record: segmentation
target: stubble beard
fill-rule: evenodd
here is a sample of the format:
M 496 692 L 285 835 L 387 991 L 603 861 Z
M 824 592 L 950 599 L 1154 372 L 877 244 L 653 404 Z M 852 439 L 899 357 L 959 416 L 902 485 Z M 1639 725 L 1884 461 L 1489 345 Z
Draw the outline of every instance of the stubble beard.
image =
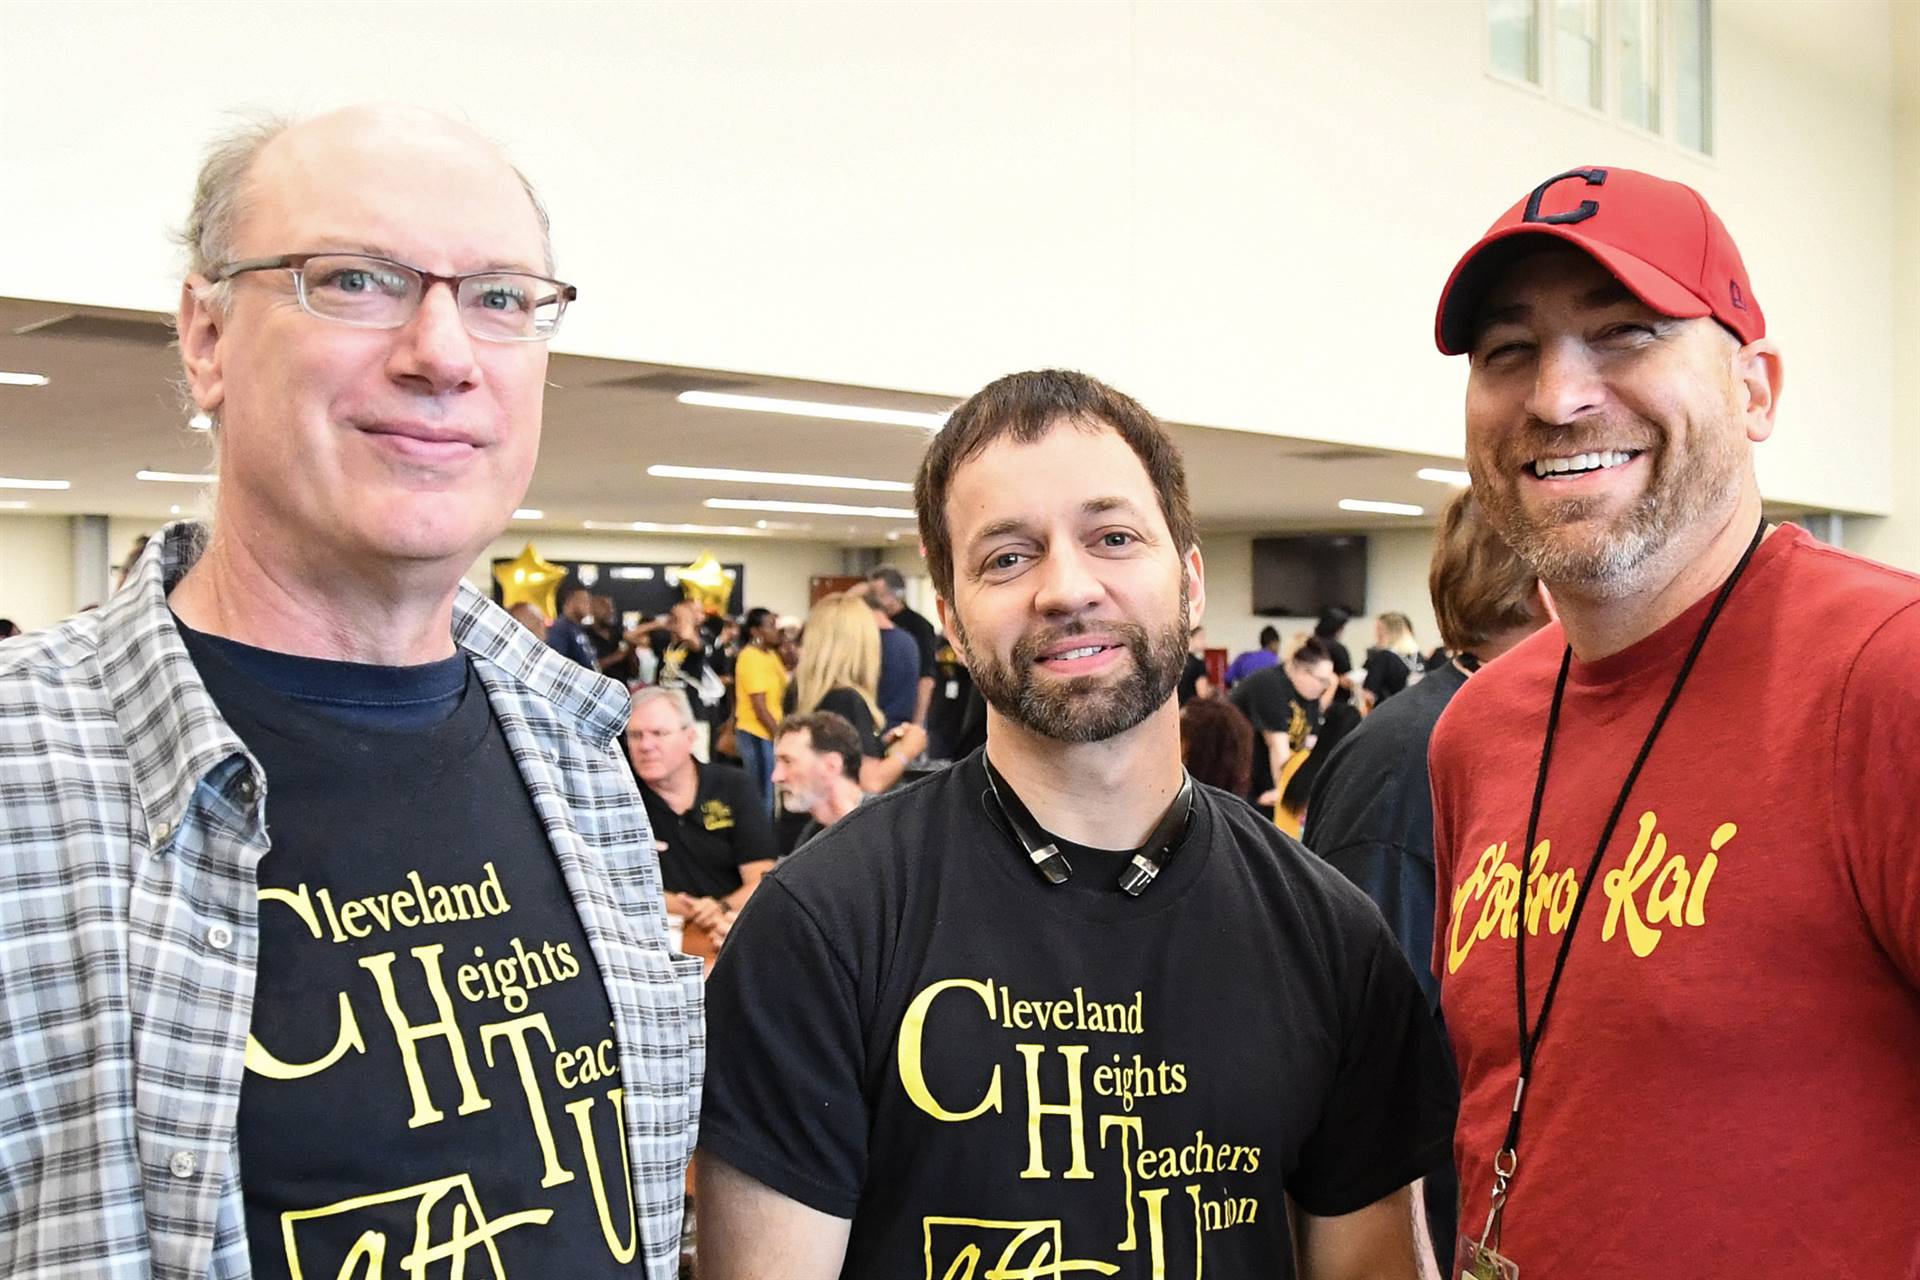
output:
M 1097 630 L 1120 638 L 1131 660 L 1128 671 L 1117 680 L 1103 674 L 1062 680 L 1041 678 L 1037 671 L 1037 657 L 1046 648 L 1077 635 L 1092 633 L 1096 628 L 1083 623 L 1021 636 L 1007 664 L 990 654 L 974 652 L 956 613 L 953 619 L 953 634 L 976 686 L 994 710 L 1029 731 L 1057 742 L 1077 744 L 1104 741 L 1136 727 L 1167 702 L 1179 682 L 1187 657 L 1190 609 L 1187 588 L 1182 582 L 1177 621 L 1152 633 L 1136 623 L 1103 623 Z
M 1653 460 L 1656 470 L 1638 499 L 1603 525 L 1595 525 L 1606 500 L 1594 497 L 1568 497 L 1531 511 L 1519 497 L 1520 483 L 1509 469 L 1498 484 L 1475 483 L 1475 496 L 1502 539 L 1551 587 L 1571 589 L 1594 599 L 1619 599 L 1643 589 L 1673 555 L 1688 553 L 1687 530 L 1718 526 L 1719 518 L 1737 502 L 1744 461 L 1727 422 L 1699 424 L 1691 435 L 1696 447 L 1685 459 L 1663 452 Z

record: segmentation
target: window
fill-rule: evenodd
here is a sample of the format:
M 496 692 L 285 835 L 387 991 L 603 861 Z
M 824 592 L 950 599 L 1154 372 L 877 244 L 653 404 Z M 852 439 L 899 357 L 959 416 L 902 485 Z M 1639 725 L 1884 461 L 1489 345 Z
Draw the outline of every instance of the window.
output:
M 1488 15 L 1490 50 L 1493 69 L 1499 74 L 1534 83 L 1539 83 L 1537 0 L 1488 0 Z
M 1597 110 L 1602 108 L 1603 74 L 1599 0 L 1555 0 L 1553 40 L 1555 93 L 1563 101 Z
M 1712 153 L 1712 71 L 1711 0 L 1487 0 L 1489 70 L 1499 77 L 1538 86 L 1562 103 L 1603 113 L 1702 153 Z

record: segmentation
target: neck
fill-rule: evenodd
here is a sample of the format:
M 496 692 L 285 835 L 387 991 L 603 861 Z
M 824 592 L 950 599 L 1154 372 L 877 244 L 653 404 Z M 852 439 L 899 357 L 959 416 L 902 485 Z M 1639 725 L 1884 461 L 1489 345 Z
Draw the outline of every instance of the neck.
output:
M 1071 842 L 1099 849 L 1133 849 L 1143 843 L 1178 795 L 1182 779 L 1178 708 L 1172 698 L 1136 727 L 1112 738 L 1092 743 L 1063 743 L 1031 732 L 989 707 L 987 756 L 1044 829 Z
M 673 803 L 677 811 L 685 806 L 682 802 L 689 802 L 697 789 L 698 781 L 697 766 L 690 756 L 680 767 L 653 786 L 656 792 Z
M 273 563 L 261 548 L 217 523 L 206 552 L 169 595 L 170 606 L 193 629 L 280 653 L 385 666 L 419 665 L 453 656 L 452 609 L 460 574 L 439 562 L 428 568 L 365 576 L 339 566 Z
M 823 826 L 830 826 L 852 812 L 860 804 L 862 793 L 858 784 L 842 776 L 835 779 L 819 803 L 810 811 L 810 815 Z
M 1588 663 L 1616 654 L 1659 630 L 1725 582 L 1742 557 L 1761 518 L 1759 495 L 1750 480 L 1743 488 L 1739 501 L 1717 524 L 1709 524 L 1691 536 L 1676 537 L 1656 556 L 1644 583 L 1622 594 L 1587 591 L 1582 584 L 1547 584 L 1563 628 L 1576 657 Z

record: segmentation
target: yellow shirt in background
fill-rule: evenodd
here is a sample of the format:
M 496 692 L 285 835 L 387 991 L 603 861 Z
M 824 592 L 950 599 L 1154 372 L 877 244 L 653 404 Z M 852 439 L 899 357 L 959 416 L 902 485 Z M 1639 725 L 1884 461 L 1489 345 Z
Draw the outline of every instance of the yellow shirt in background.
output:
M 753 707 L 751 695 L 755 692 L 763 693 L 769 712 L 777 718 L 783 703 L 788 676 L 785 666 L 777 653 L 765 650 L 756 645 L 747 645 L 738 656 L 735 669 L 736 730 L 768 741 L 772 741 L 774 725 L 763 725 Z

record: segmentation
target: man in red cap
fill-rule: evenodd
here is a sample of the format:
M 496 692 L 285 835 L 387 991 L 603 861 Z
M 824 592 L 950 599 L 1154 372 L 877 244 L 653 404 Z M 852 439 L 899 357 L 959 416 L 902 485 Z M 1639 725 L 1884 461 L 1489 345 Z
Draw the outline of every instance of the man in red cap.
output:
M 1751 450 L 1773 432 L 1781 360 L 1728 230 L 1692 189 L 1620 168 L 1580 168 L 1549 179 L 1512 207 L 1460 261 L 1440 298 L 1435 337 L 1444 354 L 1468 354 L 1467 450 L 1475 494 L 1488 518 L 1549 586 L 1560 617 L 1463 687 L 1432 739 L 1438 889 L 1434 964 L 1463 1080 L 1457 1151 L 1464 1199 L 1457 1275 L 1894 1276 L 1920 1264 L 1920 760 L 1920 579 L 1819 544 L 1796 527 L 1765 524 Z

